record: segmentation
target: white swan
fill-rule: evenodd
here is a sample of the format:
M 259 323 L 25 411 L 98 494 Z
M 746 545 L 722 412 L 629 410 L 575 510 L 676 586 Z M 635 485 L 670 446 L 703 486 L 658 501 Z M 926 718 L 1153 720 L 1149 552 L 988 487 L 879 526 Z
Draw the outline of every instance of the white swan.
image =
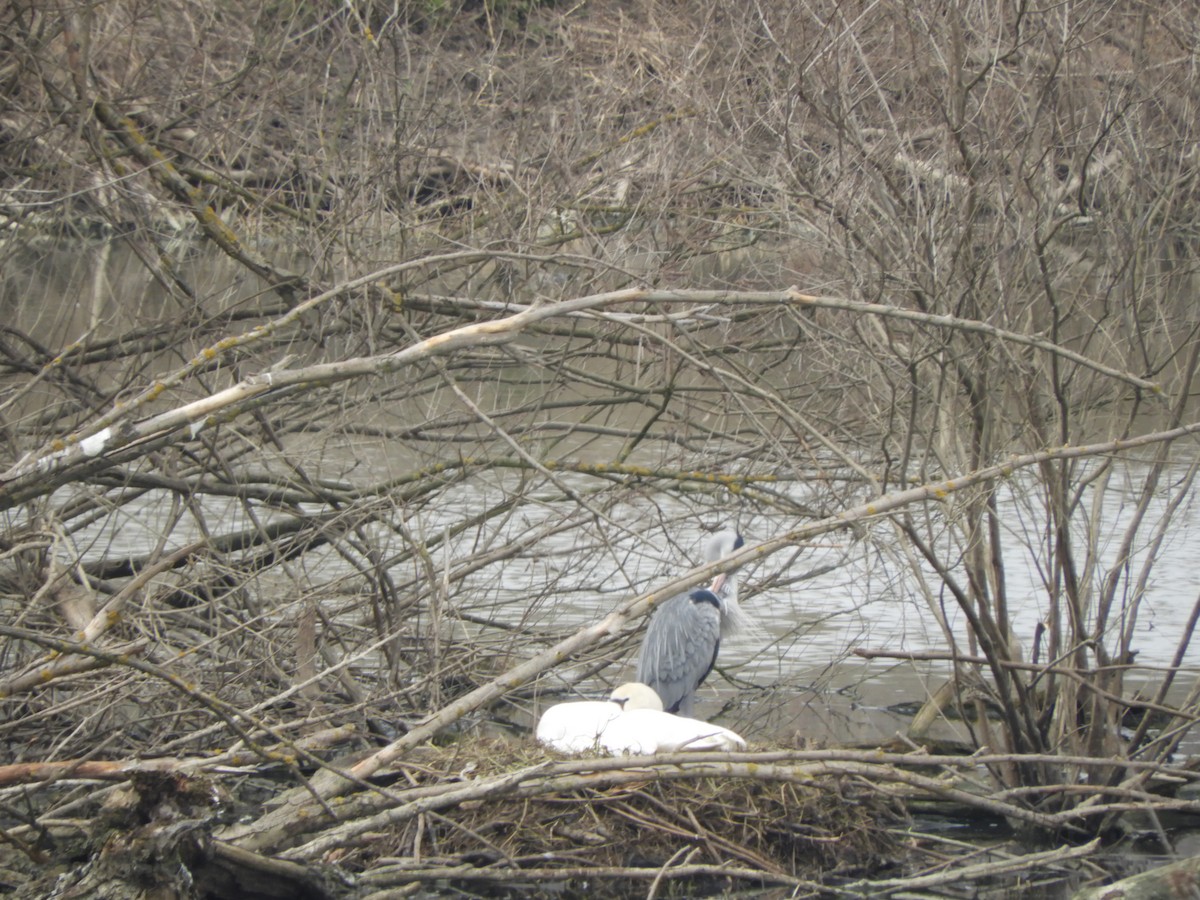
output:
M 608 721 L 600 736 L 600 747 L 615 755 L 637 755 L 683 751 L 722 750 L 744 750 L 747 744 L 743 738 L 731 730 L 695 719 L 664 712 L 660 698 L 649 686 L 635 682 L 620 686 L 612 695 L 611 702 L 621 704 L 623 712 Z
M 616 755 L 636 755 L 683 750 L 725 750 L 744 749 L 746 745 L 742 738 L 730 730 L 689 718 L 677 716 L 664 712 L 658 694 L 644 684 L 630 683 L 619 686 L 607 701 L 583 701 L 558 704 L 547 709 L 540 719 L 536 729 L 536 740 L 565 754 L 600 750 Z
M 610 699 L 601 701 L 579 701 L 556 704 L 545 710 L 538 722 L 535 735 L 538 742 L 564 753 L 577 753 L 594 750 L 599 747 L 603 733 L 612 720 L 621 715 L 627 702 L 623 691 L 629 685 L 622 685 L 616 689 Z M 650 709 L 662 710 L 662 705 L 655 694 L 652 701 L 643 695 L 634 704 L 635 709 L 639 703 L 651 703 Z

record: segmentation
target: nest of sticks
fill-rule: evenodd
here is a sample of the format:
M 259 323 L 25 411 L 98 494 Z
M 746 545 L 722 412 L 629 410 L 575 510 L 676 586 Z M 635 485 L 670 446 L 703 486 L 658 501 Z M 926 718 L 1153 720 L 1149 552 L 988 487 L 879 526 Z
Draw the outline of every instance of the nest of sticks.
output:
M 629 896 L 632 880 L 644 892 L 647 880 L 668 884 L 659 894 L 695 896 L 728 892 L 731 888 L 775 883 L 789 885 L 848 880 L 885 871 L 904 856 L 901 836 L 906 817 L 900 804 L 854 777 L 836 774 L 799 784 L 722 775 L 671 777 L 645 768 L 640 778 L 636 766 L 615 784 L 601 778 L 590 784 L 586 760 L 577 760 L 578 778 L 566 780 L 567 787 L 530 796 L 504 792 L 413 817 L 336 854 L 339 864 L 362 873 L 365 882 L 376 887 L 395 886 L 416 880 L 491 896 L 553 896 L 586 891 L 588 896 Z M 562 757 L 496 740 L 470 739 L 448 748 L 431 750 L 419 768 L 400 766 L 404 787 L 410 790 L 462 781 L 465 763 L 472 778 L 488 778 Z M 621 761 L 604 759 L 603 768 L 610 773 Z
M 228 897 L 382 898 L 430 892 L 450 896 L 700 896 L 767 887 L 814 888 L 885 872 L 904 859 L 902 806 L 853 774 L 835 773 L 797 782 L 722 775 L 685 761 L 666 768 L 645 760 L 562 758 L 528 745 L 468 736 L 445 748 L 427 745 L 372 780 L 383 794 L 365 790 L 343 798 L 337 821 L 316 827 L 316 833 L 342 832 L 325 846 L 302 836 L 262 853 L 244 852 L 222 838 L 229 824 L 275 800 L 286 788 L 265 771 L 233 773 L 159 762 L 77 766 L 62 784 L 76 799 L 70 833 L 32 835 L 26 856 L 11 846 L 0 855 L 5 884 L 23 898 L 42 896 L 64 877 L 100 896 L 141 898 L 140 884 L 156 884 L 157 896 L 211 900 Z M 727 754 L 692 754 L 717 764 Z M 82 800 L 91 779 L 95 802 Z

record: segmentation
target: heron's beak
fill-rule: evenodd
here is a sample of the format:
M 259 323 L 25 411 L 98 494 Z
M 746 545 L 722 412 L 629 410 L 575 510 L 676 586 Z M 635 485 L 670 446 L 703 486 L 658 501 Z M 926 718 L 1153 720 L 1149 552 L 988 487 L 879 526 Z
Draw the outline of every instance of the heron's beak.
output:
M 710 589 L 713 593 L 722 596 L 728 577 L 726 573 L 720 573 L 712 581 Z

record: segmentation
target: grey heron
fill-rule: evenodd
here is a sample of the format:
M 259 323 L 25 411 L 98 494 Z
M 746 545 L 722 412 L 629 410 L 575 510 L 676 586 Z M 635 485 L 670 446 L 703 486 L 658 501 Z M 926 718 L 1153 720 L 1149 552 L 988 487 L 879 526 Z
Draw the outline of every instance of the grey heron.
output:
M 679 594 L 665 601 L 652 615 L 641 647 L 635 680 L 650 686 L 659 696 L 665 711 L 690 716 L 693 710 L 695 693 L 714 665 L 722 638 L 737 630 L 745 619 L 737 600 L 737 572 L 726 572 L 716 576 L 708 589 L 697 589 Z M 705 562 L 715 562 L 744 545 L 741 535 L 732 529 L 715 533 L 704 545 Z
M 616 755 L 635 755 L 684 750 L 729 750 L 745 748 L 745 741 L 732 731 L 718 726 L 664 712 L 658 695 L 645 684 L 629 683 L 616 688 L 608 700 L 559 703 L 548 708 L 539 719 L 535 734 L 538 742 L 564 753 L 603 751 Z

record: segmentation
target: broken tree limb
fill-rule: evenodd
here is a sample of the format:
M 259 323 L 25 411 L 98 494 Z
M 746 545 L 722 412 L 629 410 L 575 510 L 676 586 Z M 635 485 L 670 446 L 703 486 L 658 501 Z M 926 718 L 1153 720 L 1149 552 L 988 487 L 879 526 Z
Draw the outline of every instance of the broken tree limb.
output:
M 1194 856 L 1126 878 L 1105 886 L 1084 888 L 1073 894 L 1071 900 L 1167 900 L 1171 898 L 1192 898 L 1200 895 L 1200 856 Z
M 256 750 L 241 748 L 210 756 L 178 758 L 172 757 L 126 760 L 70 760 L 18 763 L 0 766 L 0 787 L 35 783 L 52 779 L 67 778 L 104 781 L 123 781 L 137 773 L 192 772 L 241 770 L 263 763 L 263 754 Z M 356 732 L 353 726 L 346 725 L 326 729 L 298 738 L 295 745 L 311 752 L 327 749 L 349 739 Z M 278 747 L 279 752 L 285 752 L 290 748 Z
M 261 340 L 314 307 L 357 286 L 374 283 L 379 277 L 415 266 L 434 264 L 438 258 L 426 258 L 375 272 L 305 300 L 283 316 L 240 335 L 231 336 L 206 349 L 175 374 L 155 383 L 127 402 L 123 402 L 79 431 L 27 455 L 0 476 L 0 508 L 7 508 L 26 498 L 29 482 L 40 483 L 43 490 L 71 480 L 78 472 L 76 468 L 128 447 L 188 428 L 191 437 L 215 417 L 233 417 L 251 408 L 256 400 L 269 392 L 289 389 L 306 390 L 348 379 L 389 374 L 425 358 L 462 349 L 508 343 L 533 324 L 553 318 L 596 314 L 610 307 L 631 303 L 674 303 L 709 304 L 782 303 L 917 320 L 940 327 L 979 332 L 1065 358 L 1159 395 L 1160 389 L 1156 383 L 1111 368 L 1039 338 L 1003 331 L 985 323 L 801 293 L 797 290 L 753 292 L 627 289 L 523 307 L 507 317 L 469 324 L 429 337 L 394 353 L 256 374 L 212 395 L 137 422 L 128 421 L 129 414 L 230 350 Z M 463 254 L 454 256 L 521 257 L 517 254 Z

